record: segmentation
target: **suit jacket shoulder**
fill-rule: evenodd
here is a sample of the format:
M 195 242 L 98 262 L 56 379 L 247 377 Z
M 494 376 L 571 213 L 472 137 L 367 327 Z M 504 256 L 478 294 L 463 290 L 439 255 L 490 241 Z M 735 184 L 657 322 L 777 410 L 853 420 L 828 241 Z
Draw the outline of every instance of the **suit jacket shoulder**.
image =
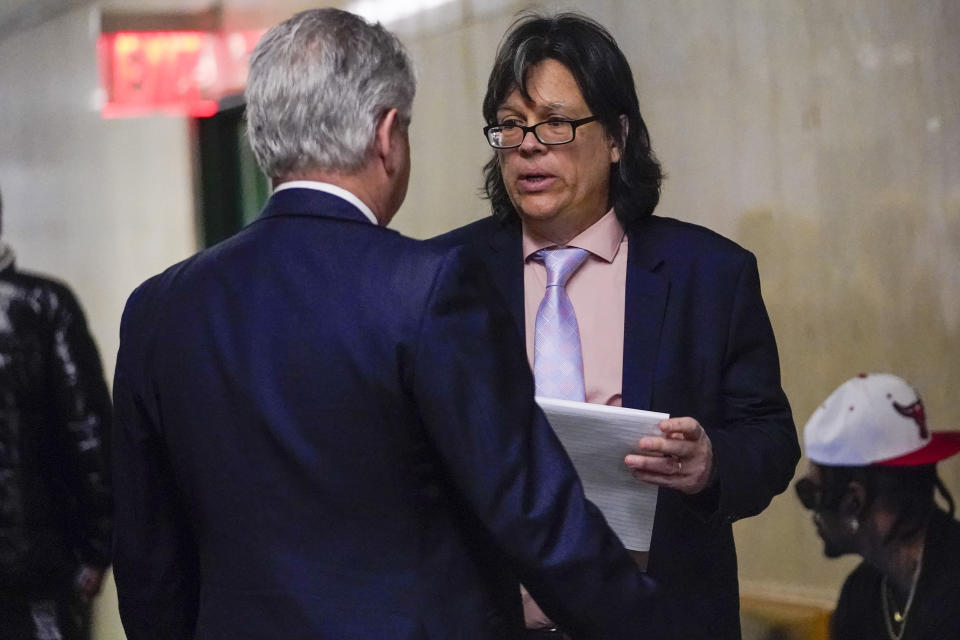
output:
M 170 312 L 180 313 L 199 290 L 211 287 L 219 279 L 234 281 L 238 270 L 248 270 L 259 262 L 265 269 L 253 277 L 267 278 L 278 263 L 275 247 L 284 246 L 287 254 L 313 256 L 319 264 L 330 265 L 332 277 L 344 278 L 349 270 L 360 271 L 365 280 L 379 290 L 382 283 L 388 291 L 393 283 L 403 291 L 406 299 L 425 299 L 430 285 L 445 256 L 454 246 L 435 245 L 404 236 L 392 230 L 364 222 L 291 213 L 272 217 L 261 216 L 236 235 L 179 262 L 143 282 L 131 293 L 124 311 L 125 324 L 136 324 L 138 331 L 161 324 Z M 330 241 L 330 248 L 341 260 L 323 254 L 325 241 Z M 327 225 L 326 233 L 315 231 L 318 225 Z M 307 269 L 307 257 L 301 269 Z M 285 221 L 276 225 L 278 218 Z M 288 266 L 292 260 L 281 263 Z
M 708 228 L 692 223 L 666 217 L 651 216 L 633 227 L 628 232 L 631 243 L 630 252 L 652 252 L 658 256 L 669 258 L 671 262 L 713 262 L 742 264 L 744 260 L 753 260 L 753 254 L 732 240 Z

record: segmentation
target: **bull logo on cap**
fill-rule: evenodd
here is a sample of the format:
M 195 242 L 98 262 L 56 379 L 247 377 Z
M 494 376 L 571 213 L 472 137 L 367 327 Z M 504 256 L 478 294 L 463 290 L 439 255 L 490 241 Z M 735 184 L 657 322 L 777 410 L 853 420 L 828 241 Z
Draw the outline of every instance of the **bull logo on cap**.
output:
M 925 411 L 921 400 L 918 398 L 914 403 L 905 406 L 900 404 L 895 401 L 892 403 L 897 412 L 906 417 L 910 418 L 916 422 L 919 428 L 920 436 L 923 440 L 927 440 L 929 436 L 925 418 Z

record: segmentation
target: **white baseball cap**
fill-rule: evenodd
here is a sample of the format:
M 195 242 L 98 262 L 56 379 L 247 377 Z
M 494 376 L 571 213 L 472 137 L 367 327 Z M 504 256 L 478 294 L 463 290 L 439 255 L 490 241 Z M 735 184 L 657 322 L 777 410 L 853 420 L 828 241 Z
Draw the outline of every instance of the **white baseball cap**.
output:
M 832 466 L 861 466 L 870 465 L 911 466 L 933 464 L 960 451 L 960 432 L 933 432 L 927 429 L 924 406 L 917 392 L 901 378 L 890 374 L 861 374 L 837 388 L 813 414 L 804 428 L 804 441 L 808 458 L 818 464 Z

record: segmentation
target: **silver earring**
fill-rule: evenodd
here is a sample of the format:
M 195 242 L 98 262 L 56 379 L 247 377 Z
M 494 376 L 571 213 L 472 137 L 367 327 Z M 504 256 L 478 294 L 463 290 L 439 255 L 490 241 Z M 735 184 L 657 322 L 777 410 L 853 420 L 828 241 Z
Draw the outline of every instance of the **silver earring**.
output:
M 847 523 L 848 528 L 852 534 L 857 534 L 860 524 L 858 519 L 852 516 Z

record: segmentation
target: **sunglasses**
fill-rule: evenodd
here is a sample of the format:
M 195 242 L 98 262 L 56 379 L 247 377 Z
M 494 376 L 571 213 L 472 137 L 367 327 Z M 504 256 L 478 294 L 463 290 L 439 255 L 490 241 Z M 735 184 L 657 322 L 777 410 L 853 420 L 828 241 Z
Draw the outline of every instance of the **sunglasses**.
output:
M 823 487 L 806 478 L 802 478 L 795 483 L 794 487 L 798 497 L 803 506 L 807 509 L 815 511 L 821 510 L 823 506 L 823 497 L 824 491 Z

